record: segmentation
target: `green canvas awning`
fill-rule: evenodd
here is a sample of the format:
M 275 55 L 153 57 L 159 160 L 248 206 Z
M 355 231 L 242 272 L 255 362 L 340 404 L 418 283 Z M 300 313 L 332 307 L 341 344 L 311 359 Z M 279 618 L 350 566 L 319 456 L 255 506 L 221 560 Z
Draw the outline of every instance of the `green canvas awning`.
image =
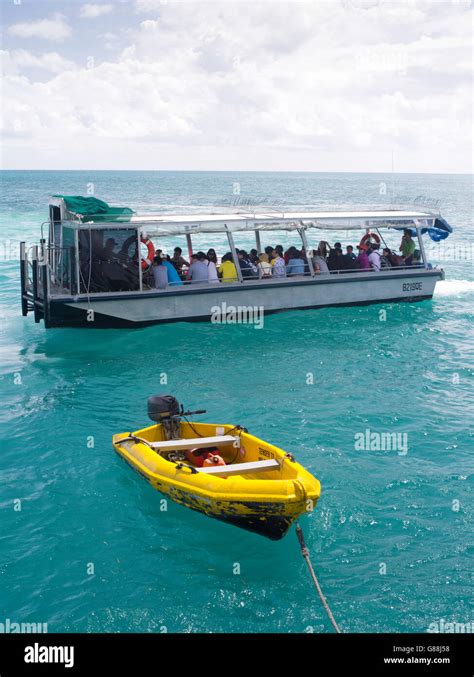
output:
M 111 207 L 105 202 L 93 197 L 54 195 L 53 197 L 62 199 L 64 202 L 68 211 L 78 216 L 81 222 L 112 222 L 117 221 L 124 222 L 128 222 L 134 213 L 133 210 L 127 207 Z

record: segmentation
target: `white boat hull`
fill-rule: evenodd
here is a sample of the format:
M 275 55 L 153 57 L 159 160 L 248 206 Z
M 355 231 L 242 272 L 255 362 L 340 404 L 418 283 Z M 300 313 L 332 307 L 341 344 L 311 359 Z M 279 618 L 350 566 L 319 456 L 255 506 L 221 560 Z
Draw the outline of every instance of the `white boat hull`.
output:
M 403 301 L 414 301 L 432 298 L 437 281 L 444 278 L 444 271 L 436 269 L 413 269 L 409 270 L 392 270 L 377 274 L 373 272 L 318 276 L 314 278 L 297 277 L 230 284 L 199 284 L 166 289 L 162 291 L 123 292 L 74 297 L 51 297 L 49 305 L 48 326 L 95 326 L 99 327 L 142 326 L 157 323 L 184 321 L 210 320 L 217 307 L 258 308 L 265 314 L 289 310 Z

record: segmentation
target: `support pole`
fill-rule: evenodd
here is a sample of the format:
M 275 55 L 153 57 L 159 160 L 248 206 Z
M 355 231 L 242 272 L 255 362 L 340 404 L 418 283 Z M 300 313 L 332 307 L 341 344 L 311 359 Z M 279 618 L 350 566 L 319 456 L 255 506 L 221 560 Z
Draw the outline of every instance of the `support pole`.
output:
M 143 278 L 141 262 L 141 229 L 137 227 L 137 247 L 138 259 L 139 281 L 139 292 L 143 291 Z
M 190 234 L 186 234 L 186 238 L 188 250 L 188 253 L 189 263 L 191 263 L 191 259 L 193 254 L 192 241 L 191 235 Z
M 49 264 L 44 259 L 40 267 L 42 275 L 42 281 L 43 303 L 43 316 L 44 324 L 45 328 L 48 328 L 50 323 L 49 321 L 50 317 L 50 308 L 49 304 L 50 302 L 49 295 L 50 297 L 49 288 Z
M 309 247 L 305 229 L 302 223 L 300 228 L 298 228 L 298 232 L 301 238 L 306 255 L 309 269 L 310 276 L 314 278 L 315 274 L 312 259 L 309 252 Z
M 257 249 L 258 254 L 261 254 L 262 252 L 261 243 L 260 232 L 257 230 L 255 230 L 256 247 Z
M 75 230 L 75 259 L 76 293 L 78 296 L 81 292 L 80 281 L 80 263 L 79 240 L 79 235 L 78 230 Z M 92 252 L 89 250 L 89 257 L 92 257 Z M 89 263 L 90 266 L 90 260 Z M 71 291 L 72 294 L 72 288 Z
M 426 256 L 426 254 L 423 241 L 422 242 L 422 237 L 421 230 L 419 226 L 416 226 L 416 229 L 419 245 L 421 255 L 423 264 L 425 269 L 428 269 L 428 262 Z
M 233 237 L 231 232 L 227 230 L 227 235 L 231 251 L 236 269 L 237 274 L 239 282 L 243 283 L 243 278 L 239 263 L 238 257 Z
M 27 268 L 28 264 L 26 256 L 26 245 L 23 240 L 20 244 L 20 272 L 21 294 L 21 299 L 22 315 L 25 316 L 28 314 L 28 306 L 26 293 L 27 293 L 28 272 Z
M 32 265 L 32 285 L 33 303 L 34 317 L 35 323 L 39 323 L 40 319 L 39 307 L 39 303 L 38 282 L 39 278 L 38 271 L 38 247 L 36 244 L 33 248 Z

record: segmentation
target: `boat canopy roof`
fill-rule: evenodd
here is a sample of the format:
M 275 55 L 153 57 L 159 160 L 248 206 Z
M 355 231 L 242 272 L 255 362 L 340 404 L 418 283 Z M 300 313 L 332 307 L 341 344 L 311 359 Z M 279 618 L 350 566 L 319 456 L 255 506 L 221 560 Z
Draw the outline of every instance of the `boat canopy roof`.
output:
M 402 207 L 344 207 L 307 211 L 281 211 L 264 209 L 227 211 L 216 213 L 185 213 L 177 214 L 164 212 L 138 214 L 128 208 L 109 207 L 106 203 L 90 198 L 69 197 L 56 195 L 54 201 L 63 200 L 67 207 L 66 216 L 67 225 L 77 229 L 126 228 L 135 228 L 143 234 L 159 237 L 205 233 L 218 233 L 248 231 L 271 231 L 282 230 L 293 231 L 301 229 L 348 230 L 357 230 L 370 228 L 421 229 L 422 233 L 428 232 L 433 240 L 445 239 L 452 231 L 451 226 L 435 211 Z M 97 214 L 91 213 L 98 202 L 103 209 Z M 74 208 L 79 208 L 80 212 L 75 212 Z

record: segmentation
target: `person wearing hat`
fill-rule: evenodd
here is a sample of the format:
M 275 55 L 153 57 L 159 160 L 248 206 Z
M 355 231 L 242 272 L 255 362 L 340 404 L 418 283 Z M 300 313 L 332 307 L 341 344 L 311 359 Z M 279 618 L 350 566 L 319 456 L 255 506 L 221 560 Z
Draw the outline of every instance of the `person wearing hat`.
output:
M 370 264 L 369 259 L 367 254 L 368 248 L 365 244 L 360 244 L 357 246 L 359 253 L 355 262 L 356 266 L 359 270 L 370 270 Z

